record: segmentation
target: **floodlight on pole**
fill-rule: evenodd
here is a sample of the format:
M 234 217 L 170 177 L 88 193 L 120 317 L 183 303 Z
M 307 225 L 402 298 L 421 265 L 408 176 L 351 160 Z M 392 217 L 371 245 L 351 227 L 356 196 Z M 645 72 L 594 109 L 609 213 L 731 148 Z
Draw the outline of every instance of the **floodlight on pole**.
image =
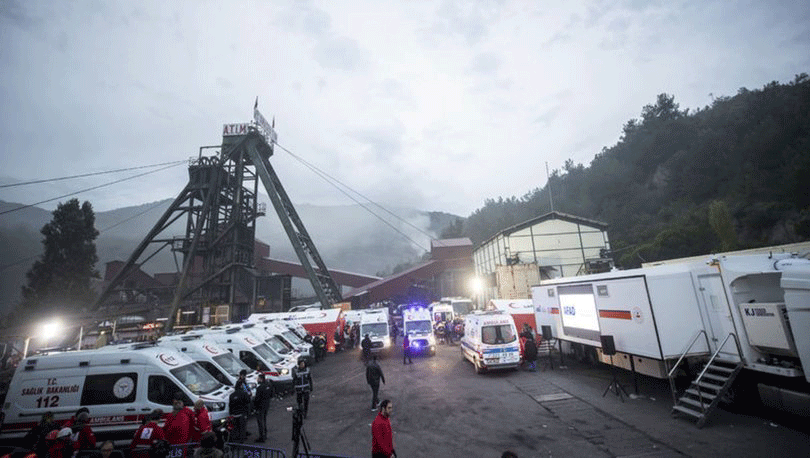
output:
M 40 337 L 46 341 L 46 342 L 57 335 L 62 329 L 62 323 L 58 320 L 54 320 L 49 322 L 43 323 L 40 328 Z
M 479 295 L 483 291 L 484 287 L 484 282 L 482 278 L 478 276 L 473 276 L 470 280 L 469 285 L 471 290 L 475 295 Z

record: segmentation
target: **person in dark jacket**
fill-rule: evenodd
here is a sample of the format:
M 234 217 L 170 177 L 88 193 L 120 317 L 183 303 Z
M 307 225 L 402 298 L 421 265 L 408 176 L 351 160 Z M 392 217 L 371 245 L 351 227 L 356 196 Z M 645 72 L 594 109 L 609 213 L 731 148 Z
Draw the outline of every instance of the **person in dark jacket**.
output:
M 371 347 L 372 343 L 370 339 L 369 334 L 365 334 L 365 335 L 361 343 L 362 351 L 362 357 L 364 361 L 369 361 L 371 354 Z
M 408 334 L 406 333 L 403 338 L 403 364 L 406 364 L 407 359 L 408 363 L 412 363 L 411 354 L 410 344 L 410 340 Z
M 25 447 L 36 452 L 37 456 L 41 458 L 46 458 L 48 446 L 47 448 L 45 438 L 50 431 L 61 429 L 58 424 L 54 420 L 53 412 L 48 411 L 43 414 L 41 421 L 30 430 L 23 439 L 23 443 Z
M 371 409 L 372 411 L 376 410 L 379 401 L 378 394 L 381 380 L 384 385 L 385 379 L 382 370 L 378 363 L 376 354 L 366 366 L 366 379 L 372 390 L 373 395 L 372 400 L 372 405 Z
M 243 443 L 246 437 L 247 418 L 250 410 L 250 395 L 244 389 L 235 389 L 229 397 L 229 413 L 233 417 L 234 427 L 233 432 L 231 437 L 231 441 L 237 443 Z
M 314 389 L 310 370 L 308 368 L 304 359 L 300 357 L 297 367 L 293 369 L 292 375 L 296 393 L 298 408 L 302 410 L 303 418 L 307 417 L 310 394 Z
M 272 383 L 266 379 L 265 374 L 259 374 L 258 379 L 258 384 L 256 388 L 256 393 L 254 399 L 254 407 L 259 437 L 256 440 L 256 442 L 265 442 L 267 438 L 267 416 L 271 400 L 274 394 L 274 389 Z
M 527 364 L 530 371 L 536 371 L 537 349 L 536 343 L 533 338 L 527 338 L 524 343 L 524 359 Z

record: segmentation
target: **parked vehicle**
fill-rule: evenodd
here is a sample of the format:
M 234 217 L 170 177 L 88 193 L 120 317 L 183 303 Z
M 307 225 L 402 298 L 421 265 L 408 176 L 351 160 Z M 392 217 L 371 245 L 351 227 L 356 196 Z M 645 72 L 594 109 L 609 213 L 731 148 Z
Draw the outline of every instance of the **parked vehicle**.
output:
M 603 348 L 608 336 L 616 351 L 612 358 L 614 365 L 658 378 L 671 378 L 680 373 L 697 378 L 690 389 L 701 399 L 691 401 L 700 404 L 715 404 L 715 399 L 731 399 L 736 373 L 742 373 L 744 382 L 737 385 L 737 394 L 744 393 L 747 383 L 767 406 L 810 415 L 810 261 L 787 254 L 754 254 L 710 257 L 622 271 L 548 280 L 531 289 L 539 324 L 550 323 L 556 336 L 565 341 L 596 349 L 599 359 L 610 364 L 611 358 L 604 354 Z M 714 391 L 708 392 L 699 387 L 706 384 L 706 372 L 713 381 Z M 676 398 L 676 405 L 691 402 Z M 724 361 L 729 363 L 723 368 L 714 369 Z
M 411 354 L 424 353 L 434 356 L 436 353 L 436 339 L 433 333 L 431 321 L 431 313 L 427 308 L 421 307 L 411 307 L 413 308 L 403 310 L 403 335 L 409 336 Z
M 461 340 L 460 346 L 463 357 L 472 363 L 477 373 L 481 374 L 491 369 L 513 369 L 518 367 L 520 363 L 520 351 L 517 331 L 514 321 L 510 315 L 499 311 L 480 311 L 465 316 L 465 333 Z
M 200 366 L 185 355 L 153 343 L 138 343 L 106 346 L 99 349 L 32 355 L 21 361 L 13 377 L 8 394 L 3 405 L 5 416 L 0 439 L 22 438 L 47 410 L 53 412 L 55 421 L 62 422 L 68 419 L 82 406 L 90 410 L 90 423 L 98 440 L 130 438 L 140 425 L 142 417 L 158 408 L 171 412 L 174 393 L 181 393 L 187 406 L 202 398 L 210 414 L 213 425 L 225 420 L 228 414 L 228 401 L 232 388 L 219 382 Z

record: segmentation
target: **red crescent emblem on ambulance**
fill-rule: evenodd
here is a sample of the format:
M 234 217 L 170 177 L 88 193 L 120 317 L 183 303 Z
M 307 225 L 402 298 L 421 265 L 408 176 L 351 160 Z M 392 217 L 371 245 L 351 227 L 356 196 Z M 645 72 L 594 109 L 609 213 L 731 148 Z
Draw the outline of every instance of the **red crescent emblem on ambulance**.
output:
M 164 354 L 159 354 L 158 356 L 161 361 L 165 364 L 172 366 L 176 366 L 179 364 L 173 356 L 168 356 Z

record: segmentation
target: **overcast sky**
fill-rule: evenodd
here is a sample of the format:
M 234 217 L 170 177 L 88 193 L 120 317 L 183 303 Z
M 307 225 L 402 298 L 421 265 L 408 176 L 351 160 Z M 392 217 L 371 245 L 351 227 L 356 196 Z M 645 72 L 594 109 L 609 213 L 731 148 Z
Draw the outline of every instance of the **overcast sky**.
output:
M 250 121 L 255 97 L 268 120 L 275 115 L 278 143 L 375 201 L 468 215 L 490 198 L 520 196 L 546 183 L 545 161 L 555 170 L 569 158 L 587 165 L 602 148 L 617 142 L 623 124 L 663 92 L 673 94 L 683 109 L 711 104 L 711 95 L 734 95 L 739 87 L 758 88 L 773 80 L 788 82 L 798 73 L 810 71 L 810 9 L 805 1 L 471 1 L 118 1 L 1 1 L 0 6 L 0 184 L 183 160 L 197 155 L 199 146 L 220 143 L 223 123 Z M 185 165 L 76 196 L 91 201 L 97 211 L 176 197 L 188 180 Z M 286 153 L 279 150 L 271 161 L 294 203 L 338 205 L 353 203 Z M 0 188 L 0 200 L 33 203 L 145 171 L 15 188 Z M 56 201 L 40 207 L 53 209 Z

